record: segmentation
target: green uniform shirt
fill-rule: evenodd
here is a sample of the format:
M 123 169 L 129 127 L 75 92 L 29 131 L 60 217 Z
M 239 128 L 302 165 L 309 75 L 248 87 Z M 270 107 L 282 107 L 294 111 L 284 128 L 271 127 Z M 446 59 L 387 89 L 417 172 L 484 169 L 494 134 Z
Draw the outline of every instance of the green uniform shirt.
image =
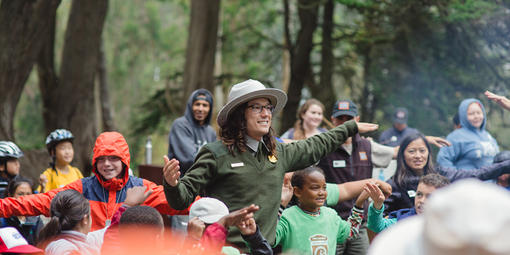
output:
M 185 209 L 192 203 L 198 194 L 216 198 L 224 202 L 231 212 L 253 204 L 259 205 L 260 209 L 254 216 L 262 234 L 272 245 L 275 240 L 275 234 L 277 222 L 277 215 L 281 197 L 281 190 L 285 173 L 305 168 L 313 164 L 326 155 L 339 147 L 348 137 L 357 133 L 357 124 L 353 121 L 349 121 L 344 124 L 324 133 L 313 136 L 307 139 L 287 144 L 277 143 L 277 153 L 275 162 L 269 161 L 267 149 L 260 142 L 258 150 L 253 156 L 250 150 L 242 153 L 236 152 L 234 157 L 220 140 L 203 146 L 197 155 L 193 165 L 180 180 L 177 186 L 172 187 L 165 183 L 164 187 L 166 198 L 173 209 Z M 244 249 L 245 245 L 237 228 L 230 228 L 227 241 Z
M 277 227 L 276 234 L 276 245 L 280 244 L 282 247 L 282 252 L 290 254 L 323 254 L 336 255 L 336 243 L 342 243 L 349 237 L 350 231 L 350 224 L 340 218 L 335 210 L 325 207 L 320 207 L 320 215 L 316 216 L 309 215 L 305 213 L 297 206 L 292 206 L 284 211 Z

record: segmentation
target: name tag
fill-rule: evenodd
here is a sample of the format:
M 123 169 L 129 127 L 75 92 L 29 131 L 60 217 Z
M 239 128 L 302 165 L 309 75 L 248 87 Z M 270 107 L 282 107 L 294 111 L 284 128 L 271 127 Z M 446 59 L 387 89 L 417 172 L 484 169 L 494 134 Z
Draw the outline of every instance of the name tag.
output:
M 240 163 L 232 163 L 231 166 L 232 168 L 243 167 L 244 165 L 244 163 L 242 162 L 238 162 Z
M 333 160 L 333 167 L 336 168 L 341 168 L 346 166 L 346 164 L 345 160 Z
M 412 190 L 408 190 L 407 192 L 409 197 L 412 198 L 416 196 L 416 191 Z

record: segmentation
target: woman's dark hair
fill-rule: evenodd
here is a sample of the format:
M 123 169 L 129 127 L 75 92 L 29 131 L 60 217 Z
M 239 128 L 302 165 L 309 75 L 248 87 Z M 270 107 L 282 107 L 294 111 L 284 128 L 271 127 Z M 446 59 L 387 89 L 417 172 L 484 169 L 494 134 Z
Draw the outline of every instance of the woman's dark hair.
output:
M 318 100 L 313 98 L 310 99 L 306 100 L 304 104 L 300 106 L 296 114 L 297 119 L 294 125 L 294 130 L 293 139 L 296 140 L 301 140 L 306 139 L 305 133 L 303 125 L 303 120 L 302 115 L 305 114 L 312 105 L 316 105 L 320 107 L 324 113 L 325 109 L 325 108 L 323 104 Z
M 26 183 L 31 187 L 33 193 L 33 184 L 32 180 L 18 175 L 10 181 L 5 192 L 5 197 L 13 197 L 16 190 L 21 184 Z
M 237 107 L 229 116 L 227 120 L 224 125 L 220 127 L 220 138 L 231 154 L 235 156 L 235 149 L 242 153 L 246 151 L 246 142 L 245 137 L 247 129 L 246 119 L 244 113 L 248 103 L 247 102 Z M 261 138 L 268 149 L 270 154 L 276 156 L 276 141 L 274 137 L 275 131 L 270 126 L 268 134 L 265 135 Z
M 397 158 L 397 166 L 395 174 L 392 178 L 396 185 L 402 187 L 406 187 L 409 180 L 409 178 L 419 178 L 419 176 L 406 164 L 405 160 L 404 151 L 408 147 L 410 143 L 418 139 L 422 139 L 429 153 L 428 155 L 427 162 L 423 169 L 423 176 L 432 173 L 436 173 L 433 164 L 431 156 L 431 148 L 424 135 L 418 132 L 405 136 L 400 145 Z
M 39 235 L 39 241 L 48 241 L 59 235 L 62 231 L 69 230 L 73 230 L 84 217 L 86 215 L 90 215 L 90 206 L 88 201 L 82 194 L 75 190 L 65 190 L 58 193 L 51 201 L 50 210 L 51 219 L 45 227 L 41 231 Z

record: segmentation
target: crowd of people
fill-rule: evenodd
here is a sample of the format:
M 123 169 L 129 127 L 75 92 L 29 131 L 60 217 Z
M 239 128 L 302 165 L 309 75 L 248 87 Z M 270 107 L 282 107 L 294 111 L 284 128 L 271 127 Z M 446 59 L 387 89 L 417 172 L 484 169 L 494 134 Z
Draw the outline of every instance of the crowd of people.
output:
M 482 195 L 458 196 L 457 203 L 447 204 L 445 200 L 457 200 L 456 181 L 468 178 L 486 181 L 482 184 L 466 182 L 467 187 L 485 189 L 502 204 L 500 208 L 509 208 L 510 194 L 499 186 L 509 189 L 510 151 L 500 151 L 497 142 L 486 129 L 487 113 L 481 101 L 472 98 L 463 100 L 458 107 L 458 126 L 446 139 L 426 135 L 407 125 L 410 114 L 406 108 L 396 108 L 392 118 L 394 126 L 382 133 L 377 142 L 360 134 L 378 130 L 377 124 L 360 122 L 358 107 L 351 99 L 341 99 L 335 102 L 329 122 L 324 116 L 325 106 L 316 99 L 308 99 L 298 108 L 295 125 L 280 136 L 272 129 L 272 119 L 286 104 L 287 96 L 282 90 L 266 87 L 257 80 L 248 80 L 232 86 L 226 103 L 217 114 L 218 133 L 210 126 L 213 113 L 213 94 L 205 89 L 196 90 L 189 97 L 184 115 L 173 122 L 168 138 L 168 154 L 163 159 L 163 185 L 129 175 L 131 157 L 127 142 L 119 132 L 104 132 L 97 137 L 92 154 L 93 175 L 85 178 L 78 168 L 71 166 L 74 156 L 73 143 L 74 135 L 67 129 L 57 129 L 46 137 L 46 147 L 51 158 L 50 167 L 41 173 L 37 187 L 28 179 L 23 177 L 19 159 L 24 154 L 14 142 L 0 140 L 0 253 L 87 254 L 232 254 L 391 254 L 388 243 L 405 243 L 401 254 L 442 254 L 446 251 L 463 251 L 470 254 L 510 254 L 508 238 L 474 245 L 456 240 L 461 246 L 451 248 L 445 240 L 434 240 L 434 227 L 441 231 L 458 231 L 460 222 L 445 217 L 459 217 L 461 210 L 474 210 L 477 217 L 494 219 L 484 233 L 493 234 L 501 224 L 510 224 L 510 216 L 485 200 L 476 199 Z M 372 178 L 373 167 L 386 168 L 392 160 L 396 161 L 396 173 L 388 180 Z M 485 96 L 510 111 L 510 99 L 487 91 Z M 483 233 L 469 233 L 478 230 L 478 218 L 470 218 L 473 228 L 464 228 L 465 235 L 483 238 Z M 407 237 L 398 229 L 415 223 L 416 229 L 404 228 L 411 233 Z M 436 163 L 433 158 L 431 144 L 440 148 Z M 449 225 L 420 225 L 430 221 Z M 170 227 L 164 228 L 166 216 L 170 219 Z M 431 236 L 424 241 L 420 240 L 419 235 Z M 449 212 L 438 213 L 442 207 Z M 477 202 L 486 206 L 478 209 Z M 373 246 L 370 241 L 376 235 Z

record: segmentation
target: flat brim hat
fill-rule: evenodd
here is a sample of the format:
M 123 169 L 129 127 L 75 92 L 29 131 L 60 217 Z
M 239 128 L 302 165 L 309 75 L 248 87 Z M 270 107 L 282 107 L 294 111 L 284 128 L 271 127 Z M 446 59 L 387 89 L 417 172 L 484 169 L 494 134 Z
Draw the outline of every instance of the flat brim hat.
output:
M 0 229 L 0 253 L 21 253 L 25 254 L 30 253 L 40 253 L 44 251 L 29 244 L 18 231 L 18 230 L 12 227 L 6 227 Z
M 228 98 L 228 102 L 221 109 L 218 114 L 217 118 L 217 122 L 220 127 L 224 125 L 227 121 L 230 114 L 239 106 L 251 100 L 258 98 L 267 98 L 275 108 L 274 107 L 273 115 L 276 114 L 283 109 L 287 101 L 287 95 L 282 90 L 278 89 L 271 88 L 267 88 L 261 83 L 259 81 L 250 79 L 234 85 L 231 89 Z
M 229 211 L 227 207 L 223 202 L 219 200 L 214 198 L 204 197 L 193 203 L 191 207 L 190 206 L 190 211 L 189 215 L 190 219 L 197 217 L 205 223 L 210 224 L 214 223 L 218 221 L 223 217 L 229 214 Z

